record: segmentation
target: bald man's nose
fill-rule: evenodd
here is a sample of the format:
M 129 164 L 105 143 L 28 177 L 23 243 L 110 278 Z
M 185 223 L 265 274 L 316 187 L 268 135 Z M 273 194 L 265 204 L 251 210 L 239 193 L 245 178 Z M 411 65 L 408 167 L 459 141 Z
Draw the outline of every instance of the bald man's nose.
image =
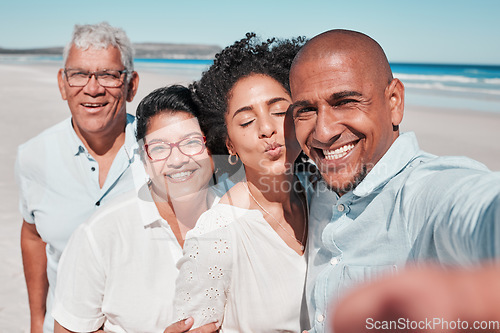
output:
M 341 133 L 345 129 L 341 122 L 341 119 L 330 106 L 319 106 L 316 121 L 314 135 L 314 139 L 320 142 L 325 143 L 331 143 L 336 140 Z

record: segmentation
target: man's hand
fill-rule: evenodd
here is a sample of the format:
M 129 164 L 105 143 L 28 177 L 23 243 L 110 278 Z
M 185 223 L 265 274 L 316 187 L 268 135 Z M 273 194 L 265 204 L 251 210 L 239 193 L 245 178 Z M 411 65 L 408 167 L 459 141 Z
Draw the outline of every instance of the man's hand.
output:
M 350 293 L 336 306 L 332 321 L 333 330 L 337 333 L 384 332 L 415 332 L 407 324 L 406 320 L 416 323 L 431 323 L 418 329 L 419 333 L 446 332 L 475 332 L 473 325 L 475 321 L 498 323 L 500 316 L 500 284 L 498 280 L 500 269 L 499 265 L 486 265 L 480 268 L 470 269 L 445 269 L 433 266 L 408 269 L 398 275 L 383 279 L 360 287 Z M 392 322 L 401 326 L 391 329 L 384 328 L 383 324 Z M 457 325 L 459 319 L 464 324 L 460 327 Z M 465 325 L 469 326 L 464 331 Z M 498 329 L 493 325 L 492 329 Z
M 194 318 L 190 317 L 179 321 L 171 325 L 165 329 L 164 333 L 181 333 L 185 332 L 198 333 L 213 333 L 218 331 L 220 327 L 220 323 L 217 321 L 213 323 L 207 324 L 198 328 L 191 330 L 190 329 L 194 323 Z

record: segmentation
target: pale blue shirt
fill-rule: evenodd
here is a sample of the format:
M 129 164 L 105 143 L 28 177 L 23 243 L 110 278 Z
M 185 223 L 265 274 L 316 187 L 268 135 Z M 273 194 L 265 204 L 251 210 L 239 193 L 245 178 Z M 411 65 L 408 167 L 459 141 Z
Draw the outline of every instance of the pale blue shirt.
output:
M 329 330 L 330 315 L 336 301 L 352 286 L 384 274 L 390 274 L 412 262 L 427 260 L 437 261 L 441 263 L 467 265 L 489 258 L 498 257 L 500 253 L 500 229 L 497 225 L 500 221 L 500 174 L 489 171 L 484 165 L 463 157 L 437 157 L 419 150 L 414 133 L 405 133 L 398 138 L 383 157 L 356 188 L 340 197 L 320 181 L 311 200 L 308 247 L 308 272 L 306 286 L 306 296 L 309 319 L 313 328 L 310 332 L 323 332 Z
M 138 175 L 145 171 L 139 158 L 135 136 L 135 117 L 127 114 L 127 119 L 125 143 L 118 152 L 109 171 L 103 187 L 99 187 L 99 165 L 87 150 L 75 132 L 70 118 L 48 129 L 19 147 L 15 170 L 20 192 L 20 211 L 25 221 L 36 225 L 37 230 L 46 245 L 47 263 L 47 273 L 49 284 L 49 290 L 47 298 L 47 312 L 44 325 L 44 332 L 53 332 L 53 320 L 50 314 L 55 285 L 58 262 L 70 236 L 77 226 L 86 221 L 99 206 L 118 194 L 134 188 L 133 174 Z

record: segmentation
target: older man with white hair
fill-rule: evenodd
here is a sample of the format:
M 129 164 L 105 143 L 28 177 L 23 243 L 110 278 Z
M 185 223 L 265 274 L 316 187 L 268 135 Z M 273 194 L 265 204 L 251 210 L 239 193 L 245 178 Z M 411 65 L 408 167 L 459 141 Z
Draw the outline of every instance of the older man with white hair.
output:
M 125 32 L 106 23 L 93 25 L 76 25 L 72 39 L 64 51 L 64 68 L 58 71 L 58 84 L 62 98 L 68 102 L 71 117 L 48 129 L 19 147 L 16 165 L 16 175 L 20 189 L 20 208 L 23 218 L 21 234 L 21 247 L 31 315 L 31 332 L 52 332 L 54 323 L 50 314 L 59 258 L 72 232 L 92 214 L 103 203 L 134 186 L 132 166 L 137 157 L 134 133 L 134 116 L 126 113 L 126 102 L 132 101 L 138 88 L 139 78 L 133 67 L 133 48 Z

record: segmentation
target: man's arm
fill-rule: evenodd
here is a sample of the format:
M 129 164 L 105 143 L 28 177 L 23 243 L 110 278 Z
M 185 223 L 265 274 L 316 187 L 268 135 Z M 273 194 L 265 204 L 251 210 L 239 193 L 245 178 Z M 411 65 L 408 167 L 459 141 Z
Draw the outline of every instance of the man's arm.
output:
M 31 333 L 42 333 L 43 325 L 46 309 L 46 301 L 48 290 L 48 281 L 46 268 L 47 264 L 46 252 L 45 249 L 46 245 L 37 232 L 35 224 L 31 224 L 23 220 L 21 231 L 21 247 L 24 271 L 28 294 L 31 319 Z
M 500 174 L 482 170 L 477 171 L 462 168 L 446 169 L 440 172 L 432 172 L 422 171 L 420 177 L 407 182 L 407 194 L 401 204 L 405 209 L 405 218 L 412 247 L 411 257 L 414 261 L 424 261 L 430 258 L 436 259 L 441 263 L 465 266 L 500 257 L 500 230 L 497 226 L 500 219 Z M 456 158 L 449 157 L 447 163 L 451 165 L 454 160 L 457 164 Z M 440 169 L 437 163 L 426 167 Z

